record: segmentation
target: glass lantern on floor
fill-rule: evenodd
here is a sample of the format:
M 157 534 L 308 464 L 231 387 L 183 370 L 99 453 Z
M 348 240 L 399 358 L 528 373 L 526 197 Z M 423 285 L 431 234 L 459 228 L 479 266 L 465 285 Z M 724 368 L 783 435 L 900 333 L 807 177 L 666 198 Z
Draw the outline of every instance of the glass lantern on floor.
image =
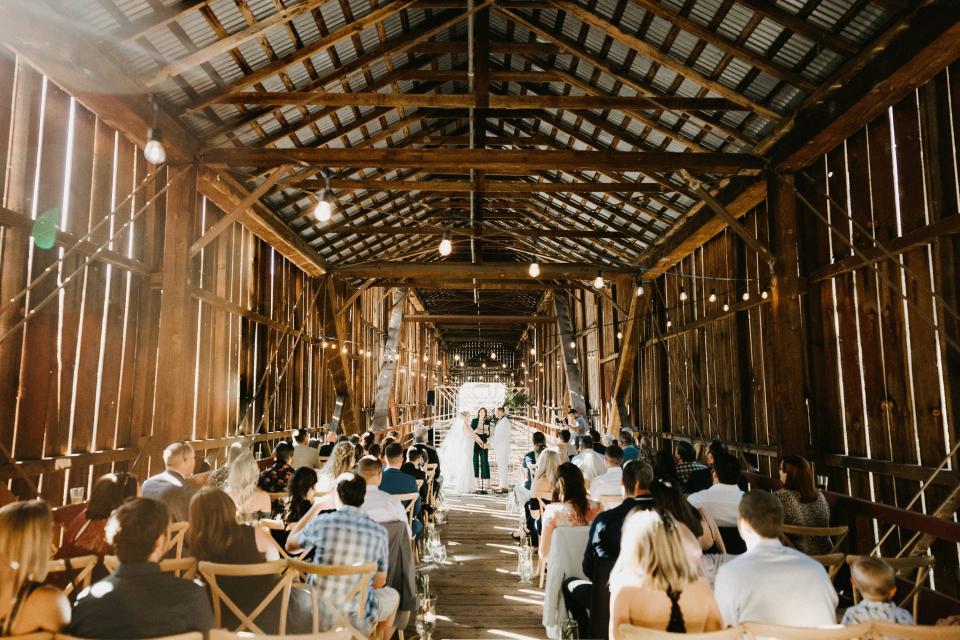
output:
M 522 544 L 518 548 L 518 573 L 521 584 L 531 584 L 535 573 L 533 555 L 533 547 L 528 544 Z
M 426 540 L 426 550 L 428 555 L 434 562 L 441 563 L 445 562 L 447 557 L 446 549 L 438 533 L 432 526 L 428 532 L 428 536 Z
M 416 630 L 418 635 L 421 640 L 431 640 L 436 624 L 437 619 L 436 610 L 436 597 L 424 597 L 419 599 L 418 608 L 416 619 Z

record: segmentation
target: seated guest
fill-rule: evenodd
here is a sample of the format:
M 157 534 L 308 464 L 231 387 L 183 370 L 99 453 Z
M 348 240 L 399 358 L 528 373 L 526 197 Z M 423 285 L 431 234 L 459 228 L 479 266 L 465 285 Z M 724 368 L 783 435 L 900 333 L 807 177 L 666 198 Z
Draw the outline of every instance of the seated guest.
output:
M 783 523 L 783 509 L 781 503 L 773 494 L 756 489 L 744 496 L 738 507 L 739 517 L 738 528 L 747 548 L 747 552 L 734 558 L 718 569 L 715 585 L 717 602 L 726 626 L 737 626 L 744 622 L 756 622 L 801 627 L 817 627 L 835 624 L 838 596 L 823 566 L 800 551 L 785 546 L 779 542 Z M 722 464 L 722 458 L 716 461 L 717 466 Z
M 309 445 L 308 430 L 301 428 L 294 431 L 294 441 L 291 461 L 291 465 L 295 470 L 301 467 L 320 468 L 319 451 Z
M 531 493 L 538 493 L 552 495 L 558 478 L 559 454 L 551 449 L 547 449 L 540 454 L 539 460 L 531 487 Z M 524 526 L 523 533 L 530 536 L 532 545 L 537 546 L 539 542 L 539 536 L 541 524 L 540 502 L 535 498 L 531 498 L 524 504 Z
M 605 449 L 604 460 L 607 472 L 591 480 L 590 491 L 591 497 L 598 501 L 601 496 L 621 496 L 622 478 L 623 451 L 618 444 L 613 444 Z
M 855 561 L 851 568 L 851 581 L 855 589 L 859 590 L 862 600 L 845 611 L 841 622 L 844 626 L 871 621 L 882 621 L 910 625 L 915 624 L 911 613 L 895 604 L 893 600 L 897 590 L 895 573 L 891 566 L 879 558 L 871 557 L 862 557 Z
M 600 433 L 595 429 L 590 429 L 589 434 L 592 440 L 593 444 L 593 448 L 596 452 L 602 456 L 605 453 L 606 447 L 603 443 L 602 437 Z
M 414 447 L 421 452 L 424 457 L 424 464 L 433 464 L 437 465 L 434 473 L 434 494 L 439 495 L 442 485 L 442 480 L 438 454 L 435 448 L 428 443 L 429 435 L 429 430 L 421 424 L 414 430 Z
M 247 448 L 242 442 L 234 442 L 227 447 L 227 453 L 226 462 L 220 467 L 211 472 L 208 478 L 207 485 L 216 488 L 224 488 L 229 474 L 230 468 L 235 461 Z
M 292 530 L 286 546 L 291 553 L 310 548 L 314 549 L 313 560 L 318 565 L 344 566 L 377 563 L 377 573 L 373 576 L 367 595 L 363 621 L 354 621 L 361 631 L 371 633 L 372 638 L 386 640 L 392 633 L 393 622 L 400 600 L 399 593 L 386 585 L 388 565 L 388 536 L 386 530 L 361 509 L 370 493 L 370 485 L 361 476 L 345 473 L 336 485 L 338 511 L 334 513 L 304 519 Z M 354 575 L 323 579 L 316 584 L 321 597 L 342 605 L 344 613 L 356 615 L 359 610 L 357 598 L 344 602 L 346 594 L 351 591 L 355 580 Z
M 136 477 L 126 472 L 105 474 L 94 483 L 87 506 L 66 525 L 63 536 L 63 541 L 55 557 L 59 559 L 87 555 L 95 555 L 101 557 L 112 554 L 112 548 L 106 539 L 106 523 L 113 510 L 129 499 L 137 496 L 138 484 Z
M 403 463 L 403 448 L 399 443 L 393 442 L 387 446 L 384 455 L 387 465 L 382 471 L 379 489 L 392 495 L 403 494 L 419 494 L 419 492 L 415 478 L 401 471 L 401 467 Z M 412 534 L 415 538 L 420 536 L 423 530 L 423 524 L 420 518 L 422 514 L 422 506 L 420 498 L 417 498 L 413 509 L 414 519 L 412 525 Z
M 365 452 L 363 448 L 360 444 L 354 444 L 354 464 L 358 463 L 365 455 Z
M 588 498 L 583 475 L 579 468 L 570 462 L 558 467 L 558 477 L 551 504 L 547 505 L 542 516 L 542 533 L 539 548 L 539 557 L 548 558 L 553 531 L 558 527 L 569 526 L 586 526 L 592 524 L 597 515 L 603 511 L 603 505 Z
M 291 477 L 284 502 L 282 517 L 284 524 L 291 525 L 303 518 L 313 505 L 313 497 L 316 493 L 315 488 L 317 481 L 317 474 L 315 470 L 309 467 L 299 467 Z
M 285 442 L 280 442 L 275 447 L 273 453 L 273 464 L 269 467 L 261 472 L 257 483 L 259 488 L 269 493 L 277 493 L 285 490 L 289 481 L 289 477 L 293 474 L 294 468 L 289 464 L 293 451 L 293 447 Z
M 725 544 L 714 520 L 701 509 L 694 508 L 686 498 L 677 484 L 663 481 L 658 479 L 651 484 L 650 492 L 657 509 L 662 513 L 669 513 L 678 522 L 684 524 L 698 541 L 701 549 L 704 553 L 717 554 L 726 552 Z
M 382 523 L 394 521 L 408 522 L 407 514 L 401 502 L 388 493 L 379 488 L 383 477 L 383 470 L 379 460 L 365 455 L 357 465 L 357 473 L 367 482 L 366 495 L 361 510 L 377 522 Z
M 638 447 L 640 451 L 639 455 L 639 459 L 647 462 L 653 466 L 654 450 L 652 442 L 650 438 L 646 436 L 642 436 L 639 441 Z
M 369 447 L 376 442 L 376 436 L 373 432 L 368 430 L 361 435 L 360 439 L 360 443 L 365 450 L 369 450 Z
M 254 564 L 280 559 L 280 554 L 268 531 L 259 524 L 247 525 L 238 523 L 234 503 L 226 493 L 216 488 L 203 488 L 191 500 L 189 539 L 190 552 L 197 560 L 222 564 Z M 281 580 L 279 575 L 260 576 L 222 576 L 217 578 L 217 584 L 224 594 L 242 610 L 250 615 Z M 287 616 L 286 632 L 291 633 L 307 633 L 310 629 L 310 602 L 308 593 L 294 590 L 291 595 Z M 281 598 L 275 598 L 252 622 L 271 635 L 280 632 Z M 223 606 L 221 624 L 227 628 L 234 628 L 240 623 L 229 607 Z
M 329 431 L 324 427 L 320 427 L 313 436 L 309 438 L 308 443 L 310 447 L 318 450 L 318 456 L 319 454 L 319 450 L 322 444 L 326 442 L 327 431 Z
M 720 455 L 715 461 L 713 468 L 713 484 L 710 488 L 690 495 L 688 499 L 691 505 L 700 509 L 714 520 L 719 527 L 736 527 L 739 520 L 738 506 L 744 492 L 737 486 L 741 473 L 739 462 L 731 455 Z
M 43 584 L 47 577 L 49 552 L 52 542 L 53 516 L 49 505 L 41 499 L 11 503 L 0 508 L 0 557 L 4 558 L 4 571 L 0 576 L 3 580 L 0 592 L 4 597 L 4 601 L 0 606 L 0 636 L 5 637 L 44 631 L 58 633 L 70 622 L 71 616 L 70 604 L 65 594 L 58 588 Z
M 165 471 L 148 479 L 142 484 L 141 493 L 143 497 L 158 500 L 164 503 L 169 510 L 174 521 L 187 521 L 189 514 L 189 502 L 198 487 L 188 480 L 192 476 L 195 466 L 195 452 L 191 444 L 185 441 L 178 441 L 167 446 L 163 452 Z
M 647 463 L 634 460 L 624 464 L 622 478 L 622 488 L 624 499 L 621 504 L 598 515 L 591 526 L 582 564 L 583 570 L 589 580 L 567 579 L 564 583 L 564 597 L 566 605 L 576 621 L 583 637 L 596 638 L 604 637 L 607 631 L 609 614 L 609 595 L 608 582 L 610 573 L 621 549 L 621 531 L 625 520 L 632 511 L 652 508 L 653 502 L 649 490 L 653 477 L 652 467 Z
M 632 460 L 636 460 L 639 458 L 640 450 L 635 444 L 633 433 L 627 429 L 622 429 L 618 437 L 619 444 L 623 452 L 623 456 L 624 462 Z
M 318 485 L 317 490 L 322 492 L 331 491 L 335 491 L 336 478 L 343 474 L 352 470 L 355 464 L 354 455 L 354 446 L 347 441 L 339 442 L 334 446 L 326 463 L 318 475 Z
M 525 489 L 530 490 L 531 488 L 533 473 L 533 468 L 537 463 L 538 458 L 542 452 L 546 449 L 546 435 L 539 431 L 535 431 L 532 436 L 533 449 L 525 454 L 522 463 L 525 478 L 524 485 Z
M 365 449 L 365 455 L 367 455 L 376 458 L 381 461 L 382 465 L 384 463 L 383 456 L 383 451 L 380 444 L 376 443 L 372 443 L 369 447 Z
M 420 496 L 423 502 L 422 507 L 425 511 L 429 508 L 426 502 L 428 495 L 427 476 L 422 465 L 425 458 L 421 451 L 415 447 L 411 446 L 406 452 L 405 460 L 400 468 L 401 472 L 411 476 L 420 484 L 419 489 Z
M 111 516 L 106 531 L 121 563 L 114 574 L 94 584 L 80 593 L 75 603 L 69 633 L 78 637 L 104 639 L 151 638 L 193 632 L 205 633 L 215 626 L 210 599 L 202 586 L 161 571 L 159 564 L 166 546 L 169 512 L 163 503 L 145 498 L 135 498 L 123 504 Z
M 332 429 L 327 432 L 324 440 L 319 449 L 319 457 L 329 458 L 334 448 L 338 441 L 337 433 Z
M 259 468 L 251 453 L 245 450 L 237 459 L 231 467 L 225 487 L 225 491 L 234 501 L 239 520 L 245 522 L 255 522 L 262 518 L 271 516 L 273 510 L 269 494 L 258 487 Z
M 696 451 L 693 443 L 682 441 L 677 444 L 676 455 L 677 459 L 676 470 L 677 478 L 683 487 L 686 487 L 692 473 L 706 471 L 707 467 L 696 460 Z M 694 491 L 687 491 L 691 493 Z
M 783 506 L 785 524 L 796 525 L 807 527 L 828 527 L 830 522 L 830 508 L 823 493 L 816 488 L 812 469 L 808 461 L 798 456 L 785 456 L 780 462 L 780 478 L 783 488 L 775 493 Z M 793 538 L 797 548 L 810 555 L 829 554 L 833 546 L 829 538 L 801 536 Z
M 677 484 L 679 484 L 674 457 L 668 448 L 664 448 L 657 452 L 654 456 L 652 465 L 654 470 L 655 477 L 661 480 Z
M 723 622 L 717 603 L 707 582 L 700 576 L 697 562 L 690 556 L 681 533 L 683 527 L 668 514 L 661 514 L 654 510 L 638 511 L 629 516 L 624 524 L 621 551 L 611 575 L 610 588 L 611 593 L 609 637 L 618 640 L 623 638 L 619 627 L 624 624 L 677 633 L 701 633 L 723 629 Z
M 562 429 L 559 433 L 559 438 L 558 449 L 562 449 L 562 454 L 565 454 L 567 460 L 562 460 L 562 462 L 570 461 L 574 457 L 577 455 L 577 448 L 571 441 L 572 437 L 569 429 Z M 561 459 L 563 459 L 564 455 L 561 455 Z
M 361 444 L 361 439 L 360 435 L 356 434 L 351 434 L 351 435 L 347 437 L 347 441 L 351 443 L 352 444 L 357 445 Z
M 582 436 L 579 440 L 579 449 L 580 453 L 571 460 L 571 463 L 577 466 L 583 474 L 585 480 L 592 481 L 592 479 L 604 474 L 607 468 L 604 462 L 604 458 L 593 449 L 593 439 L 589 436 Z

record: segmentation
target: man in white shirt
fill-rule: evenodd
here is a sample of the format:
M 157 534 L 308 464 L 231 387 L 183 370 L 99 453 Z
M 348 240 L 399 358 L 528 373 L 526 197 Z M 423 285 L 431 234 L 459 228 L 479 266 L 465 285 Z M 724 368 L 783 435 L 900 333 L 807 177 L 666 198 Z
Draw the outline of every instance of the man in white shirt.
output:
M 570 461 L 580 468 L 584 476 L 585 480 L 591 481 L 595 478 L 605 473 L 606 467 L 603 457 L 592 448 L 594 443 L 590 435 L 580 436 L 579 447 L 580 453 Z
M 784 546 L 779 540 L 783 525 L 783 511 L 781 503 L 773 494 L 760 490 L 754 490 L 744 496 L 739 505 L 739 532 L 746 544 L 747 552 L 734 558 L 719 568 L 715 584 L 715 598 L 726 626 L 736 626 L 744 622 L 754 622 L 801 627 L 818 627 L 836 624 L 837 594 L 828 575 L 821 564 L 797 550 Z
M 737 486 L 741 472 L 738 460 L 734 456 L 726 455 L 714 460 L 713 472 L 713 485 L 708 489 L 691 494 L 688 498 L 689 503 L 695 507 L 701 509 L 713 518 L 719 527 L 736 527 L 739 519 L 738 507 L 744 492 Z
M 320 467 L 319 451 L 308 445 L 309 438 L 307 430 L 301 428 L 294 431 L 294 445 L 292 458 L 290 464 L 295 469 L 302 467 L 308 467 L 316 469 Z
M 605 450 L 604 459 L 606 469 L 605 473 L 593 479 L 590 485 L 590 496 L 595 500 L 599 501 L 602 496 L 621 496 L 623 452 L 618 444 L 612 444 Z
M 395 521 L 400 521 L 408 524 L 408 531 L 411 535 L 407 513 L 402 503 L 392 495 L 380 489 L 383 473 L 380 461 L 371 456 L 364 456 L 358 463 L 357 467 L 359 475 L 363 477 L 367 485 L 365 499 L 360 509 L 378 523 L 383 523 Z

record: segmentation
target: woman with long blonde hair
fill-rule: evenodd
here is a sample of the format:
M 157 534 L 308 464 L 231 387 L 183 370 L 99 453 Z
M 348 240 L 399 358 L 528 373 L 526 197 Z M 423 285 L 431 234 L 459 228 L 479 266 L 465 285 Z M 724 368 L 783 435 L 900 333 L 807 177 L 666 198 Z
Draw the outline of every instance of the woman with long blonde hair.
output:
M 661 514 L 653 510 L 637 510 L 626 519 L 622 532 L 621 551 L 610 577 L 610 616 L 609 637 L 618 640 L 624 638 L 618 628 L 623 624 L 678 633 L 699 633 L 723 629 L 723 621 L 709 584 L 698 573 L 699 546 L 692 534 L 669 514 Z
M 260 469 L 249 450 L 239 455 L 231 466 L 224 488 L 226 493 L 231 497 L 236 505 L 238 517 L 242 521 L 255 521 L 263 517 L 270 517 L 272 511 L 270 495 L 257 487 Z
M 557 482 L 558 476 L 558 469 L 561 463 L 559 452 L 548 448 L 541 453 L 537 460 L 537 466 L 531 487 L 531 492 L 553 492 Z
M 59 632 L 70 623 L 71 612 L 69 600 L 60 589 L 43 584 L 47 577 L 49 556 L 52 539 L 53 516 L 49 505 L 41 499 L 12 503 L 0 508 L 0 556 L 4 565 L 0 573 L 0 595 L 4 599 L 0 606 L 0 636 L 20 635 L 38 631 Z

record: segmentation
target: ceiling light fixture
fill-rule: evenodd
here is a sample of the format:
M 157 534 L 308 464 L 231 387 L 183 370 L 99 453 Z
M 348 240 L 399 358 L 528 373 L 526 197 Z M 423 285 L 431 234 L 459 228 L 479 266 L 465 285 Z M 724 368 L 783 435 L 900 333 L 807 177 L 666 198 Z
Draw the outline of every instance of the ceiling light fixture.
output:
M 438 251 L 441 256 L 449 256 L 452 251 L 452 232 L 448 230 L 443 233 L 441 241 L 440 240 Z

